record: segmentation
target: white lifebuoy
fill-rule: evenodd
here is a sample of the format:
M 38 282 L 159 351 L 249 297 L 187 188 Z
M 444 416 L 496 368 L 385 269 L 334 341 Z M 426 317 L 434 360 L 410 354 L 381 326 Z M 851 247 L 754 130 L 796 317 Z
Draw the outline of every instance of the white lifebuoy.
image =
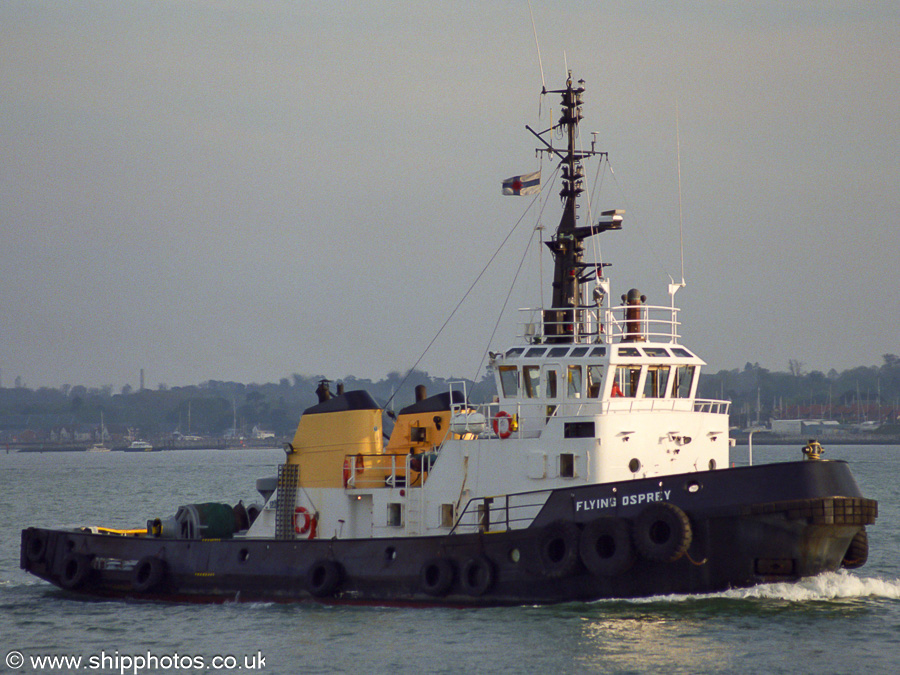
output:
M 513 427 L 511 414 L 501 410 L 497 414 L 494 418 L 493 423 L 493 428 L 498 437 L 502 439 L 506 439 L 511 435 Z

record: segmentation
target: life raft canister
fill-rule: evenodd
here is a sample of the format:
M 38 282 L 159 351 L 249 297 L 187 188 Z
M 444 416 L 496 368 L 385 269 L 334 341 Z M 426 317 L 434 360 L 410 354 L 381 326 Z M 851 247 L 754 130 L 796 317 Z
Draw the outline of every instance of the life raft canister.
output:
M 498 437 L 502 439 L 508 438 L 511 434 L 515 427 L 515 418 L 505 411 L 500 410 L 493 420 L 493 428 Z

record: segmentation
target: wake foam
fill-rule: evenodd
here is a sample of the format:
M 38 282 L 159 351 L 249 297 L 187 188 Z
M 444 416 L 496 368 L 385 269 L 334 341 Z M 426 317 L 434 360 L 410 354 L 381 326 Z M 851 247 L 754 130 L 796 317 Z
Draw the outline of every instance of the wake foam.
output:
M 864 578 L 843 570 L 838 572 L 830 572 L 796 582 L 764 584 L 752 588 L 728 591 L 718 595 L 722 597 L 743 599 L 750 598 L 776 599 L 801 602 L 865 598 L 900 599 L 900 579 L 887 580 L 876 578 Z
M 900 599 L 900 579 L 887 580 L 876 578 L 859 577 L 845 570 L 830 572 L 795 582 L 781 582 L 762 584 L 753 587 L 708 594 L 659 596 L 635 600 L 633 602 L 673 602 L 710 599 L 731 599 L 735 600 L 754 599 L 779 600 L 793 602 L 827 601 L 861 599 Z

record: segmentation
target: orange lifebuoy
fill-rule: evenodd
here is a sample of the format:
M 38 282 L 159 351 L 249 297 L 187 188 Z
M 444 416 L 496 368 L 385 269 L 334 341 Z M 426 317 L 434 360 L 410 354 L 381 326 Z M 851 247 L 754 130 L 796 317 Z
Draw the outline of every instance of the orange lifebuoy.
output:
M 317 535 L 317 518 L 315 514 L 310 514 L 305 507 L 300 506 L 296 507 L 292 516 L 292 522 L 296 535 L 303 535 L 308 534 L 308 539 L 315 539 Z
M 493 420 L 493 429 L 500 439 L 506 439 L 511 435 L 513 426 L 512 422 L 512 418 L 510 414 L 501 410 L 496 415 Z
M 307 509 L 301 506 L 295 507 L 295 510 L 292 519 L 295 533 L 300 535 L 309 533 L 312 523 L 312 518 Z M 301 525 L 300 518 L 302 518 L 302 523 Z

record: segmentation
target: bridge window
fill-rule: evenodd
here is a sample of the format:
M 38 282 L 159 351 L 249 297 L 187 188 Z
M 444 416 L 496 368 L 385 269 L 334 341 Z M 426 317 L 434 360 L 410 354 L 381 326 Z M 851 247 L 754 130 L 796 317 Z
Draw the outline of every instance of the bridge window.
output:
M 514 366 L 500 366 L 499 370 L 500 374 L 501 386 L 503 391 L 503 395 L 508 398 L 514 398 L 518 396 L 518 369 Z
M 589 347 L 577 347 L 572 349 L 570 356 L 573 357 L 581 357 L 585 355 L 589 351 Z
M 644 398 L 661 398 L 665 397 L 667 389 L 670 370 L 669 366 L 654 366 L 652 365 L 648 367 L 647 375 L 644 384 Z
M 616 367 L 616 374 L 611 393 L 611 397 L 628 397 L 632 398 L 637 397 L 641 370 L 641 366 L 631 365 L 625 365 Z
M 557 371 L 554 369 L 548 369 L 545 371 L 546 387 L 546 398 L 550 398 L 553 399 L 557 397 Z
M 597 364 L 587 365 L 587 396 L 590 398 L 599 398 L 602 387 L 602 382 L 603 366 Z
M 675 380 L 673 388 L 673 396 L 677 398 L 690 398 L 692 389 L 695 371 L 695 366 L 682 365 L 675 368 Z
M 570 398 L 580 398 L 582 395 L 582 367 L 579 365 L 569 365 L 567 371 L 567 396 Z
M 644 347 L 644 350 L 647 356 L 654 357 L 661 357 L 665 358 L 670 357 L 669 353 L 666 348 L 660 347 Z
M 540 395 L 540 366 L 535 365 L 533 366 L 525 366 L 523 369 L 523 389 L 527 398 L 538 398 Z

